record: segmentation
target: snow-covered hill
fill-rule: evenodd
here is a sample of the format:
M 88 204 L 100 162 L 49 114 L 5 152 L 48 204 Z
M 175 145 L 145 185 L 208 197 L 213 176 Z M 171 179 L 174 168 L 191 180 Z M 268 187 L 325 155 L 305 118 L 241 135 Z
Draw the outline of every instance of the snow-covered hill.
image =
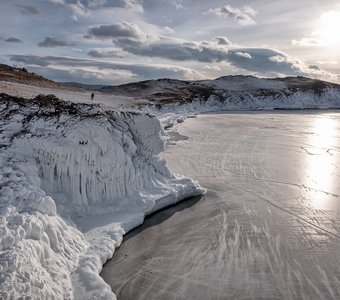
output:
M 149 106 L 149 111 L 156 115 L 160 120 L 165 128 L 170 127 L 175 123 L 183 121 L 186 117 L 197 113 L 219 111 L 256 110 L 266 110 L 283 109 L 287 110 L 296 109 L 315 109 L 340 108 L 340 86 L 332 83 L 300 77 L 290 77 L 278 79 L 262 79 L 251 76 L 227 76 L 212 80 L 193 82 L 171 81 L 164 80 L 145 82 L 143 84 L 148 86 L 139 90 L 145 99 L 151 102 Z M 132 84 L 132 93 L 139 93 L 136 84 Z M 125 91 L 130 91 L 127 86 Z M 158 92 L 163 89 L 163 93 Z
M 103 110 L 100 106 L 63 102 L 52 96 L 41 96 L 31 100 L 16 98 L 1 93 L 0 98 L 1 141 L 0 192 L 0 299 L 26 297 L 37 299 L 68 299 L 77 298 L 82 299 L 113 298 L 112 292 L 98 275 L 104 262 L 113 255 L 114 249 L 120 244 L 123 234 L 142 223 L 145 215 L 187 197 L 205 192 L 198 184 L 190 179 L 171 174 L 164 161 L 159 156 L 163 149 L 163 142 L 160 136 L 161 129 L 159 121 L 150 115 L 128 112 Z
M 340 85 L 323 81 L 311 79 L 303 77 L 291 77 L 271 79 L 259 78 L 252 76 L 239 76 L 226 76 L 218 78 L 214 80 L 188 81 L 169 79 L 152 80 L 102 88 L 101 91 L 111 95 L 123 95 L 138 98 L 143 98 L 150 101 L 156 105 L 163 105 L 171 103 L 190 103 L 198 100 L 204 102 L 212 98 L 218 99 L 221 102 L 232 102 L 234 97 L 248 100 L 248 98 L 289 96 L 298 93 L 307 93 L 310 95 L 320 95 L 329 90 L 335 90 L 340 91 Z M 238 109 L 247 108 L 248 101 L 243 102 L 240 100 Z

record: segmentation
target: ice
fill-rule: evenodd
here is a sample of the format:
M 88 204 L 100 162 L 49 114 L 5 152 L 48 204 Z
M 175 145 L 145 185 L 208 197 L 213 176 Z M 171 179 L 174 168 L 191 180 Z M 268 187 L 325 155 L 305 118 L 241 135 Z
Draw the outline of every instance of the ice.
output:
M 118 299 L 310 299 L 340 299 L 340 283 L 337 275 L 340 270 L 339 234 L 340 230 L 339 176 L 340 116 L 336 110 L 319 111 L 309 110 L 305 111 L 244 112 L 210 113 L 188 120 L 170 131 L 177 134 L 165 151 L 165 156 L 172 170 L 200 180 L 201 184 L 208 188 L 208 193 L 197 201 L 190 200 L 156 214 L 147 220 L 144 225 L 129 234 L 112 259 L 103 269 L 101 274 L 117 294 Z M 300 146 L 307 146 L 316 155 L 307 154 Z M 326 149 L 334 149 L 331 156 Z M 315 160 L 319 161 L 315 169 Z

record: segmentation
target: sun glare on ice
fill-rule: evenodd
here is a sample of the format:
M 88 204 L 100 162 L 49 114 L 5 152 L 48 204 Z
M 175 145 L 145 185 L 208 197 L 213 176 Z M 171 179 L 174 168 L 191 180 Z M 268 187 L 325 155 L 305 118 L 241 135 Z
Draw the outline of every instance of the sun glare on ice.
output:
M 306 176 L 305 178 L 307 186 L 313 187 L 321 191 L 325 191 L 326 193 L 319 193 L 313 197 L 312 196 L 311 203 L 315 209 L 329 209 L 332 204 L 329 200 L 333 199 L 326 194 L 334 192 L 335 185 L 333 173 L 337 165 L 336 157 L 332 155 L 329 149 L 333 149 L 337 142 L 336 136 L 337 132 L 336 122 L 331 118 L 326 117 L 322 118 L 318 118 L 312 122 L 313 133 L 309 138 L 308 143 L 310 146 L 307 157 L 307 165 Z

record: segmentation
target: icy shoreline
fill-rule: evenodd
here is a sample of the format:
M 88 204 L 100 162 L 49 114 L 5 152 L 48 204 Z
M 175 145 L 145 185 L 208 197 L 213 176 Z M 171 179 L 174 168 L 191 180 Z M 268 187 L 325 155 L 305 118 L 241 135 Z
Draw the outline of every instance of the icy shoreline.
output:
M 119 246 L 125 233 L 142 223 L 147 214 L 191 196 L 204 193 L 204 189 L 191 179 L 171 174 L 160 154 L 164 148 L 164 143 L 160 137 L 161 127 L 157 119 L 149 115 L 131 112 L 105 111 L 98 105 L 75 104 L 61 101 L 52 97 L 29 100 L 1 95 L 1 150 L 0 199 L 0 266 L 1 298 L 5 299 L 26 296 L 34 298 L 81 299 L 97 298 L 114 299 L 114 294 L 99 275 L 103 264 L 113 255 L 115 247 Z

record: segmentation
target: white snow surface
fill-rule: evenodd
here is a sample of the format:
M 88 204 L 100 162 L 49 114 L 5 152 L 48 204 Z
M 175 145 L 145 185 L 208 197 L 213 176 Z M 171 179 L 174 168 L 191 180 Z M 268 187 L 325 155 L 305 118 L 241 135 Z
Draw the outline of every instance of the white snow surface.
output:
M 10 299 L 25 297 L 36 299 L 116 299 L 110 288 L 99 276 L 103 263 L 113 255 L 115 247 L 120 244 L 125 233 L 142 223 L 145 215 L 190 196 L 203 193 L 204 189 L 191 179 L 171 174 L 164 161 L 160 157 L 164 145 L 160 136 L 161 128 L 159 121 L 152 116 L 130 112 L 106 111 L 97 105 L 74 104 L 60 102 L 44 105 L 33 102 L 25 103 L 2 99 L 0 106 L 1 123 L 0 184 L 0 299 Z

